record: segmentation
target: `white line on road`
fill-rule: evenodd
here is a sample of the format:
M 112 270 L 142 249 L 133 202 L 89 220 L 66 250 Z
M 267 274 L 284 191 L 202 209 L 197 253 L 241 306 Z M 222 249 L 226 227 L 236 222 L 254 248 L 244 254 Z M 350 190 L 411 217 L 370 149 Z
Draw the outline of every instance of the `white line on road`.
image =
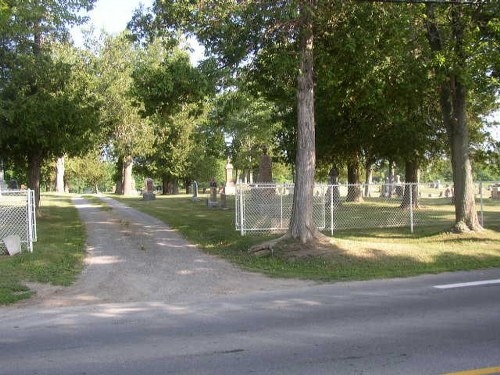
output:
M 434 286 L 434 288 L 441 289 L 447 289 L 458 288 L 474 286 L 487 285 L 496 284 L 500 284 L 500 279 L 495 279 L 497 280 L 488 280 L 469 282 L 452 284 L 438 285 Z

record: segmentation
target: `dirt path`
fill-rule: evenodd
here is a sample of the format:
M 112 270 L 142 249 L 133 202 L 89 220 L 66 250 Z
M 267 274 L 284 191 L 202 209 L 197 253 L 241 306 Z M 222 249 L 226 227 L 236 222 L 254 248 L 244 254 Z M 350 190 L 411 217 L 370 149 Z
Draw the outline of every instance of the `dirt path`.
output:
M 159 301 L 166 303 L 177 303 L 192 302 L 209 299 L 219 295 L 236 294 L 258 291 L 308 286 L 313 283 L 297 280 L 272 279 L 259 274 L 246 272 L 222 259 L 203 253 L 162 222 L 156 219 L 109 198 L 102 197 L 113 208 L 109 210 L 101 209 L 82 198 L 75 198 L 74 203 L 78 209 L 82 220 L 86 223 L 88 256 L 85 261 L 86 267 L 79 279 L 73 286 L 66 288 L 32 285 L 37 291 L 37 296 L 26 303 L 48 306 L 67 306 L 108 303 Z

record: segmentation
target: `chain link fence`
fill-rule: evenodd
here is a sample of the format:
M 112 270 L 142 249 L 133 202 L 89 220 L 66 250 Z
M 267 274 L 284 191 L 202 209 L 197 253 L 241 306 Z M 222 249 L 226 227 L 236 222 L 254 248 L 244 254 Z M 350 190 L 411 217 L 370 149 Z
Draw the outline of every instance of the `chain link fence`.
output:
M 322 231 L 334 232 L 339 230 L 406 227 L 413 231 L 416 226 L 438 225 L 451 226 L 454 221 L 453 186 L 437 184 L 394 183 L 392 184 L 361 184 L 315 185 L 313 193 L 313 214 L 316 227 Z M 243 235 L 249 232 L 278 232 L 287 230 L 291 216 L 294 188 L 294 184 L 241 184 L 237 186 L 235 200 L 235 217 L 236 229 Z M 483 225 L 490 220 L 500 220 L 500 199 L 495 202 L 495 185 L 488 185 L 487 191 L 479 183 L 476 187 L 476 194 L 480 219 Z M 490 210 L 484 210 L 485 201 Z
M 17 235 L 21 238 L 21 243 L 26 245 L 27 249 L 32 253 L 33 247 L 32 243 L 37 241 L 36 228 L 35 202 L 33 190 L 2 190 L 0 193 L 0 253 L 6 252 L 6 248 L 3 239 L 10 235 Z

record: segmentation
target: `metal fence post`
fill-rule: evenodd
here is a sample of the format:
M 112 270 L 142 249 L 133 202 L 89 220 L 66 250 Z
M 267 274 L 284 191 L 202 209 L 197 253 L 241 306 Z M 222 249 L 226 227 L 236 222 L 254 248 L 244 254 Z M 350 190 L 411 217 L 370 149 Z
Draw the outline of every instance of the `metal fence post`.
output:
M 35 190 L 28 190 L 27 193 L 27 206 L 28 235 L 28 247 L 30 252 L 33 252 L 33 225 L 32 216 L 34 215 L 33 211 L 33 207 L 32 205 L 34 201 L 33 195 L 34 191 Z
M 481 226 L 484 227 L 484 219 L 483 194 L 483 183 L 481 180 L 479 183 L 480 199 L 481 215 Z
M 245 235 L 244 224 L 244 208 L 243 193 L 243 189 L 240 189 L 240 232 L 243 237 Z
M 333 236 L 333 199 L 333 185 L 331 185 L 329 186 L 330 190 L 330 222 L 331 232 L 331 236 Z
M 411 233 L 415 232 L 414 231 L 414 227 L 413 208 L 413 183 L 409 183 L 408 185 L 409 189 L 410 203 L 410 225 Z
M 285 186 L 283 183 L 283 187 L 281 191 L 280 192 L 280 229 L 284 228 L 283 227 L 283 195 L 285 190 Z

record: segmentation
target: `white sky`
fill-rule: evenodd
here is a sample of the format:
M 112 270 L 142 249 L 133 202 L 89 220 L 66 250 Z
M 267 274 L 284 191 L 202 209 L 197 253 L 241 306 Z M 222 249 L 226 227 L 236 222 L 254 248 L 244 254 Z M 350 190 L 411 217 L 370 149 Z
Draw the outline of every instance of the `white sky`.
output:
M 153 0 L 97 0 L 93 10 L 88 14 L 90 21 L 86 24 L 78 28 L 72 29 L 71 33 L 76 45 L 82 45 L 82 38 L 81 29 L 88 29 L 90 25 L 94 26 L 97 32 L 103 30 L 111 34 L 117 34 L 124 30 L 127 24 L 131 19 L 135 9 L 137 9 L 141 3 L 147 7 L 152 6 Z M 192 61 L 195 65 L 203 56 L 203 49 L 195 42 L 190 42 L 195 51 L 192 54 Z
M 90 17 L 90 21 L 86 24 L 78 28 L 72 30 L 72 35 L 77 45 L 81 45 L 81 32 L 78 30 L 88 28 L 92 23 L 97 31 L 104 30 L 109 33 L 116 34 L 124 30 L 127 24 L 130 20 L 135 9 L 137 9 L 141 3 L 148 7 L 152 4 L 152 0 L 97 0 L 93 10 L 87 15 Z

